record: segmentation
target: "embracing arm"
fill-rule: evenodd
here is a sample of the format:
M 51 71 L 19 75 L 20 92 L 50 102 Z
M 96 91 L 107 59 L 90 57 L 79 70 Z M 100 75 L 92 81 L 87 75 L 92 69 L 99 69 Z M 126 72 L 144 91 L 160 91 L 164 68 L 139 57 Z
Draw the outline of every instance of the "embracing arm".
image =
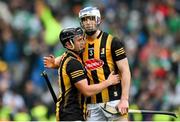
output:
M 70 79 L 72 84 L 74 84 L 77 89 L 83 94 L 86 96 L 91 96 L 100 92 L 104 89 L 111 85 L 114 85 L 119 83 L 120 81 L 119 76 L 118 74 L 114 74 L 114 71 L 112 71 L 106 80 L 101 82 L 101 83 L 98 84 L 88 85 L 87 76 L 84 68 L 82 64 L 76 59 L 72 58 L 67 64 L 67 66 L 66 71 Z
M 86 96 L 91 96 L 100 92 L 104 89 L 111 85 L 115 85 L 115 84 L 119 83 L 119 77 L 118 75 L 114 75 L 114 72 L 111 72 L 111 73 L 108 78 L 108 79 L 98 84 L 88 85 L 88 83 L 87 79 L 82 79 L 84 80 L 78 81 L 76 84 L 75 82 L 75 86 L 80 90 L 80 92 Z

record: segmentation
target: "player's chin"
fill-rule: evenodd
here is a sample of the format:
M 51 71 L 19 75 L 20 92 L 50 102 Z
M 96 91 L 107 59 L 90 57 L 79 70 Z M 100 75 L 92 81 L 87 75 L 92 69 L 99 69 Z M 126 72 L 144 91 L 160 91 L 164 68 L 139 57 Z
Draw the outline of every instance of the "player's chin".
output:
M 94 30 L 93 27 L 87 27 L 84 29 L 88 32 L 92 32 L 90 31 Z

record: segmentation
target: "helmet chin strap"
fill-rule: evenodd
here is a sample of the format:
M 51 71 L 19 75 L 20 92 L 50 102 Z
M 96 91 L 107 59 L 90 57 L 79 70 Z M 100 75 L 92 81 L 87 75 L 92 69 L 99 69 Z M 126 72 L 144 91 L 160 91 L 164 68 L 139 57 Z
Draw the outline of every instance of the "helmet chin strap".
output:
M 73 50 L 75 49 L 74 42 L 73 44 L 72 40 L 69 41 L 72 46 L 72 47 L 68 49 Z
M 72 40 L 69 41 L 72 46 L 73 47 L 67 49 L 70 50 L 75 53 L 78 54 L 82 53 L 84 50 L 84 49 L 77 51 L 73 50 L 75 49 L 74 42 L 73 44 Z

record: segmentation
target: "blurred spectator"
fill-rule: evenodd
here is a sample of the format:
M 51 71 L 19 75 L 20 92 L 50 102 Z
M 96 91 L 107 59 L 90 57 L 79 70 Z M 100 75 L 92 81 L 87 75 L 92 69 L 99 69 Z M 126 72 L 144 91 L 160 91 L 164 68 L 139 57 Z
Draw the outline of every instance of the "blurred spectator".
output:
M 0 2 L 0 9 L 1 7 L 0 12 L 0 18 L 2 18 L 2 20 L 8 23 L 9 24 L 10 24 L 12 20 L 12 16 L 7 4 L 1 1 Z
M 26 106 L 28 109 L 29 111 L 32 107 L 33 109 L 33 107 L 35 104 L 35 102 L 38 97 L 37 95 L 38 95 L 35 90 L 35 88 L 32 82 L 33 81 L 27 81 L 25 84 L 24 88 L 24 92 L 23 96 Z
M 24 101 L 22 97 L 23 96 L 20 96 L 17 92 L 16 88 L 11 88 L 12 91 L 6 91 L 3 96 L 3 105 L 8 106 L 13 110 L 12 113 L 14 114 L 24 107 L 25 105 Z
M 57 56 L 62 54 L 65 50 L 59 42 L 58 36 L 62 28 L 68 27 L 79 26 L 78 19 L 78 13 L 80 9 L 86 6 L 98 6 L 102 12 L 103 24 L 100 26 L 106 31 L 125 40 L 125 44 L 132 74 L 132 82 L 130 103 L 132 108 L 174 111 L 179 112 L 180 100 L 180 15 L 180 4 L 179 0 L 97 0 L 86 1 L 78 0 L 35 0 L 31 1 L 25 0 L 1 0 L 0 3 L 0 120 L 5 121 L 9 121 L 18 120 L 22 121 L 43 120 L 54 120 L 54 105 L 51 97 L 44 80 L 39 74 L 44 70 L 42 59 L 43 55 L 53 54 Z M 132 115 L 129 120 L 136 120 L 141 121 L 145 120 L 149 121 L 162 119 L 160 116 L 146 115 Z M 57 71 L 49 74 L 53 88 L 58 91 L 57 78 Z M 173 121 L 173 117 L 168 117 L 163 119 Z

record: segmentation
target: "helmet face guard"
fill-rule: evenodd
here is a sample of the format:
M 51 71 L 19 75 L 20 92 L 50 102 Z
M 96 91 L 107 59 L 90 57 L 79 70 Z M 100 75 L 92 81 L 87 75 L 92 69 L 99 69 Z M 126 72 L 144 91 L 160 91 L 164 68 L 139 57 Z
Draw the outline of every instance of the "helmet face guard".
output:
M 78 35 L 83 35 L 83 30 L 79 27 L 75 28 L 71 28 L 63 29 L 60 34 L 59 37 L 60 41 L 65 48 L 66 42 L 70 41 L 69 42 L 71 41 L 71 43 L 74 43 L 74 37 Z
M 80 24 L 82 28 L 84 28 L 83 23 L 82 23 L 85 17 L 92 17 L 90 16 L 95 17 L 96 25 L 97 29 L 98 28 L 101 22 L 101 17 L 99 9 L 98 9 L 95 7 L 87 7 L 85 8 L 81 10 L 80 10 L 79 14 Z M 92 30 L 95 31 L 97 30 Z

